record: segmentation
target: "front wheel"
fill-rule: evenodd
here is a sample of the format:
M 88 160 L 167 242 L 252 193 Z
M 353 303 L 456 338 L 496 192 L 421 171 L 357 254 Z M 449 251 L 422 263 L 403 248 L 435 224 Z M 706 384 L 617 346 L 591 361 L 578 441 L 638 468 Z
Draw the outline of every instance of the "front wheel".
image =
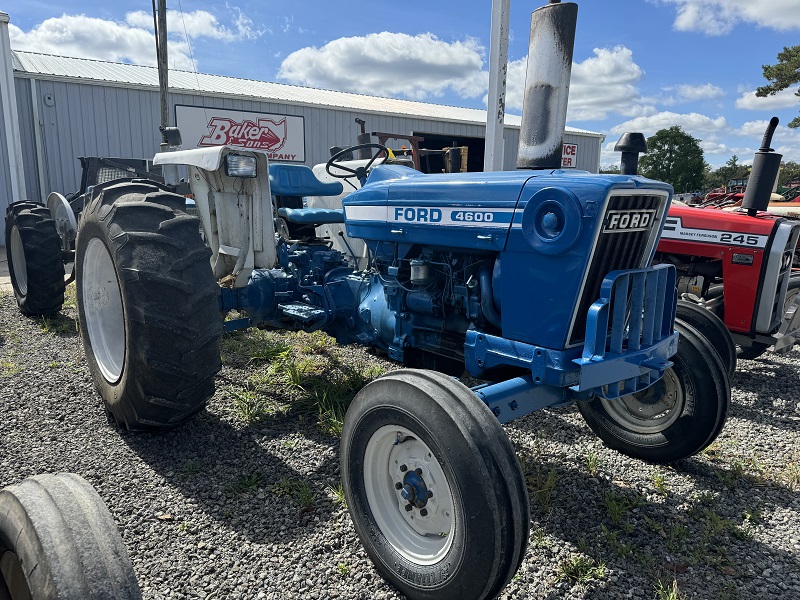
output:
M 108 510 L 95 490 L 84 480 L 75 474 L 62 473 L 55 475 L 38 475 L 0 490 L 0 600 L 141 600 L 141 595 L 127 551 Z
M 183 212 L 184 198 L 149 183 L 134 182 L 111 185 L 98 192 L 84 210 L 77 240 L 76 259 L 76 290 L 82 341 L 90 372 L 110 414 L 119 425 L 132 430 L 154 429 L 179 425 L 201 410 L 214 391 L 214 376 L 221 367 L 219 348 L 222 325 L 218 305 L 219 288 L 213 276 L 209 260 L 210 254 L 199 234 L 198 220 Z
M 632 457 L 658 463 L 668 463 L 692 456 L 711 444 L 723 427 L 730 401 L 730 386 L 727 371 L 715 350 L 694 328 L 676 321 L 676 328 L 680 334 L 677 354 L 671 358 L 673 366 L 666 371 L 662 379 L 643 391 L 612 400 L 598 398 L 588 402 L 579 402 L 578 407 L 587 424 L 606 445 Z
M 512 445 L 488 407 L 464 385 L 440 373 L 400 369 L 374 381 L 359 392 L 348 411 L 342 435 L 341 464 L 345 494 L 355 529 L 379 572 L 411 599 L 463 600 L 495 597 L 519 568 L 527 543 L 530 517 L 526 485 Z

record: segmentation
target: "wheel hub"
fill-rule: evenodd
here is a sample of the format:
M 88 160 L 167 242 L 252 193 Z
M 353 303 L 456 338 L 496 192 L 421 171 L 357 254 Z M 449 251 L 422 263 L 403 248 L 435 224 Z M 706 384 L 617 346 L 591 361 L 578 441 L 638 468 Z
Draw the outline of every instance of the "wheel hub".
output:
M 663 431 L 673 424 L 681 414 L 685 400 L 683 389 L 674 370 L 670 368 L 665 373 L 662 379 L 643 391 L 628 395 L 612 400 L 603 399 L 602 403 L 610 417 L 628 429 L 635 432 L 645 434 L 657 433 Z
M 419 468 L 415 471 L 411 471 L 407 472 L 403 479 L 403 484 L 400 490 L 400 495 L 411 505 L 416 508 L 421 509 L 425 507 L 428 502 L 430 492 L 432 498 L 432 493 L 428 488 L 422 476 L 422 469 Z

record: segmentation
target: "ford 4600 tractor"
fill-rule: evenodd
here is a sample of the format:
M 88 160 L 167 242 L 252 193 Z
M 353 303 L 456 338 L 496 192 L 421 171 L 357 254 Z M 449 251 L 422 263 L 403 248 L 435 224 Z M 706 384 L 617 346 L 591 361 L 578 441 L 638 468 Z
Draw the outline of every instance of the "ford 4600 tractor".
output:
M 692 455 L 710 444 L 724 424 L 730 397 L 728 376 L 716 351 L 694 328 L 676 322 L 675 268 L 670 265 L 650 266 L 673 192 L 671 186 L 636 176 L 608 176 L 558 170 L 577 7 L 571 3 L 553 3 L 533 13 L 529 67 L 518 171 L 425 175 L 403 166 L 377 164 L 388 151 L 380 145 L 370 163 L 353 170 L 363 185 L 344 199 L 341 210 L 292 208 L 292 202 L 274 203 L 292 238 L 276 235 L 272 200 L 341 193 L 341 184 L 321 184 L 305 166 L 269 165 L 263 153 L 226 147 L 159 153 L 154 163 L 188 165 L 190 183 L 202 224 L 185 212 L 184 198 L 146 180 L 112 181 L 93 188 L 80 212 L 75 251 L 77 296 L 82 339 L 92 376 L 109 412 L 122 427 L 137 430 L 178 426 L 201 410 L 214 390 L 214 377 L 220 366 L 219 340 L 225 328 L 252 326 L 327 332 L 341 343 L 363 343 L 414 369 L 394 370 L 359 391 L 346 415 L 341 444 L 341 470 L 347 503 L 357 532 L 377 569 L 409 598 L 483 598 L 496 596 L 517 570 L 525 553 L 530 518 L 526 485 L 513 448 L 501 425 L 538 409 L 576 402 L 589 425 L 607 444 L 631 456 L 666 463 Z M 329 241 L 315 237 L 314 226 L 342 223 L 349 237 L 363 240 L 368 250 L 368 268 L 355 269 L 356 257 L 332 249 Z M 465 370 L 485 383 L 471 388 L 448 375 Z M 223 323 L 222 316 L 234 308 L 243 318 Z

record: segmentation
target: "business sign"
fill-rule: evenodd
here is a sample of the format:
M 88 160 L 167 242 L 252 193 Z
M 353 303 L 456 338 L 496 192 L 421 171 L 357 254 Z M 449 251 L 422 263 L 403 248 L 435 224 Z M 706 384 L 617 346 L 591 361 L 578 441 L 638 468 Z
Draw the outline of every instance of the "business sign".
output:
M 562 168 L 576 168 L 577 164 L 577 154 L 578 148 L 577 144 L 568 144 L 564 143 L 562 151 Z
M 192 148 L 225 145 L 266 151 L 270 161 L 305 162 L 304 117 L 180 105 L 176 105 L 176 123 L 181 133 L 184 148 Z

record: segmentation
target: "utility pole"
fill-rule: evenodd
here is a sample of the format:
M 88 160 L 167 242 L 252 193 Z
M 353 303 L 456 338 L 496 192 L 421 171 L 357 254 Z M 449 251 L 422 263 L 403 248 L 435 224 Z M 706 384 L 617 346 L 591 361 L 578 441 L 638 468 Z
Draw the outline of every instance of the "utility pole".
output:
M 160 127 L 162 131 L 169 126 L 168 83 L 168 62 L 167 39 L 166 6 L 166 0 L 158 0 L 158 7 L 157 12 L 154 16 L 155 26 L 158 74 L 159 78 L 160 108 Z M 166 151 L 166 140 L 163 140 L 161 146 L 162 151 Z
M 484 171 L 499 171 L 503 169 L 504 149 L 503 141 L 508 55 L 509 22 L 510 0 L 492 0 L 488 101 L 484 161 Z

